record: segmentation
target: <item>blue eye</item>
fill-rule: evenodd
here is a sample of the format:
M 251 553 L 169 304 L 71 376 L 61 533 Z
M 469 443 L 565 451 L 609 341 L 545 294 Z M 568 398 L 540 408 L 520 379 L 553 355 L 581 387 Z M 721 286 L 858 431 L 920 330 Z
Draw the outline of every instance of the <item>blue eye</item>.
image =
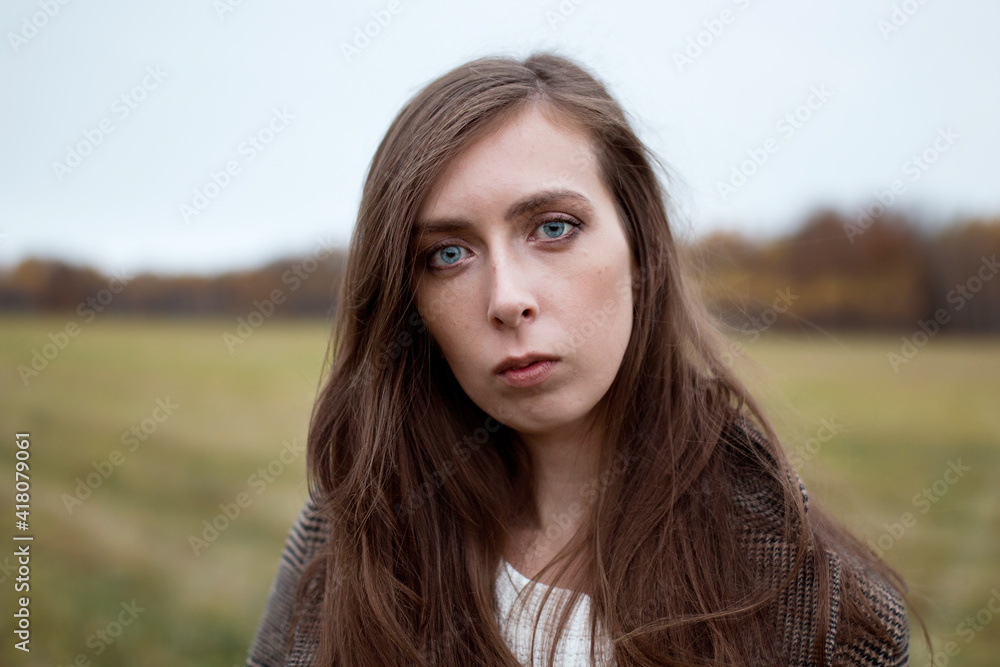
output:
M 552 238 L 556 238 L 562 235 L 567 223 L 560 220 L 553 220 L 541 224 L 540 226 L 547 237 Z
M 462 247 L 455 245 L 451 245 L 439 249 L 433 252 L 431 256 L 431 260 L 439 258 L 446 265 L 455 263 L 461 259 Z
M 556 218 L 544 222 L 539 225 L 537 229 L 541 230 L 545 237 L 551 239 L 565 238 L 569 235 L 565 232 L 571 232 L 580 225 L 569 219 L 561 218 Z

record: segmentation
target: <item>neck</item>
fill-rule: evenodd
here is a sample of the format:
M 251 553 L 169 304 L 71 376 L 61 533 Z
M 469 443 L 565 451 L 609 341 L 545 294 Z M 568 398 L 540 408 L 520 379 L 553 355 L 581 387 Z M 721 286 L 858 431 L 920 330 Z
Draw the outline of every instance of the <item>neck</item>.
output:
M 596 429 L 589 432 L 584 427 L 570 430 L 537 434 L 521 434 L 521 438 L 532 459 L 538 523 L 531 528 L 555 542 L 566 543 L 583 519 L 593 497 L 593 490 L 599 478 L 599 459 L 603 435 Z
M 599 477 L 599 456 L 603 435 L 595 431 L 589 433 L 584 429 L 576 429 L 572 432 L 519 435 L 531 457 L 534 475 L 536 519 L 513 530 L 505 550 L 507 559 L 520 572 L 529 578 L 534 577 L 564 548 L 578 530 L 589 511 Z M 580 574 L 578 565 L 572 565 L 569 578 L 558 585 L 564 588 L 573 588 L 581 585 L 577 578 Z M 551 572 L 542 579 L 543 583 L 554 584 Z

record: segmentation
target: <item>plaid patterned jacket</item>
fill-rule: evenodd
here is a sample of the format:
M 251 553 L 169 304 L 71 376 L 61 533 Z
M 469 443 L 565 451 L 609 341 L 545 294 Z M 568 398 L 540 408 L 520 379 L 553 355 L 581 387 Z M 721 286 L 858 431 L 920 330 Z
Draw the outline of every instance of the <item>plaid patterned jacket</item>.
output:
M 825 628 L 817 628 L 819 604 L 812 557 L 807 558 L 777 608 L 776 631 L 781 633 L 788 666 L 803 667 L 819 664 L 813 649 L 814 638 L 819 630 L 824 633 L 829 665 L 908 666 L 909 628 L 905 607 L 899 592 L 887 581 L 873 573 L 861 581 L 862 594 L 886 626 L 893 639 L 892 643 L 860 641 L 848 645 L 836 640 L 839 619 L 841 558 L 837 554 L 827 553 L 831 569 L 830 623 Z M 293 525 L 283 549 L 275 578 L 247 659 L 247 667 L 302 666 L 311 665 L 318 639 L 318 628 L 315 624 L 297 627 L 291 652 L 285 653 L 285 639 L 293 611 L 294 592 L 300 573 L 326 539 L 329 522 L 317 514 L 316 506 L 308 500 Z M 748 551 L 763 566 L 777 569 L 776 576 L 786 575 L 794 561 L 794 548 L 779 537 L 781 522 L 776 509 L 780 505 L 776 490 L 749 476 L 738 487 L 735 502 L 746 514 L 743 530 Z M 764 437 L 752 426 L 743 425 L 755 446 L 761 446 Z M 808 495 L 800 479 L 799 484 L 808 510 Z

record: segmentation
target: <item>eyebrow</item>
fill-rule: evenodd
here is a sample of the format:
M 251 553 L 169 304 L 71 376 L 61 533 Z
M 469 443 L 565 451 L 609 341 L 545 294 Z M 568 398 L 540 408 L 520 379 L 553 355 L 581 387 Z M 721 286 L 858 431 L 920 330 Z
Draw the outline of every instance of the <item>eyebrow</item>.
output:
M 593 205 L 587 197 L 576 191 L 568 189 L 557 188 L 537 192 L 526 196 L 510 205 L 504 214 L 504 220 L 510 222 L 518 218 L 554 203 L 569 200 L 585 207 L 587 211 L 593 213 Z M 473 226 L 468 220 L 461 218 L 444 217 L 427 220 L 418 220 L 413 229 L 413 235 L 417 236 L 422 234 L 445 233 L 465 230 Z

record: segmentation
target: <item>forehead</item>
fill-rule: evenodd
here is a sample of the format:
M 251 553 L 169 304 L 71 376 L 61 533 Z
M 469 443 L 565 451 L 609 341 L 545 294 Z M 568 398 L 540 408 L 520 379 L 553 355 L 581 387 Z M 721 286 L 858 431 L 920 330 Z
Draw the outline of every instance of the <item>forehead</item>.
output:
M 506 203 L 527 193 L 543 190 L 577 190 L 592 198 L 602 186 L 592 140 L 583 130 L 579 129 L 543 110 L 540 105 L 531 105 L 491 133 L 473 142 L 447 165 L 435 182 L 418 213 L 418 225 L 424 220 L 454 213 L 458 210 L 473 212 L 480 206 Z

